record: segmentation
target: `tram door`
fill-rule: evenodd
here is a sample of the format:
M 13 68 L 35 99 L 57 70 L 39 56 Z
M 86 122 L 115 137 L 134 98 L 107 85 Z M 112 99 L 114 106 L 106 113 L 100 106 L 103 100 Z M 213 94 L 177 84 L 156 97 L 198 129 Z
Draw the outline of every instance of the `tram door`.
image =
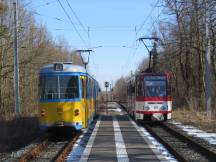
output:
M 87 107 L 86 92 L 86 77 L 85 76 L 81 76 L 82 91 L 82 103 L 81 101 L 82 107 L 82 120 L 83 128 L 86 128 L 87 126 Z

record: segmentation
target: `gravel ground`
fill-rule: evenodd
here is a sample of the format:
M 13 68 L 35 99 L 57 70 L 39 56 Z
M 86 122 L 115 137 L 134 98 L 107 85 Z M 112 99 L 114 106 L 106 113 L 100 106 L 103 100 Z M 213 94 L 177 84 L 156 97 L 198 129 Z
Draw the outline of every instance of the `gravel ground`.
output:
M 59 153 L 65 146 L 67 144 L 68 144 L 69 141 L 63 141 L 59 142 L 50 142 L 49 141 L 48 146 L 45 150 L 45 151 L 40 154 L 31 161 L 33 162 L 49 162 L 54 160 Z
M 74 135 L 74 131 L 70 129 L 59 129 L 52 132 L 53 133 L 53 137 L 49 140 L 48 145 L 44 152 L 43 152 L 35 158 L 31 160 L 35 162 L 37 162 L 35 161 L 42 162 L 49 162 L 56 158 L 59 153 L 73 137 Z M 28 145 L 22 148 L 18 149 L 17 150 L 3 153 L 0 153 L 0 162 L 16 162 L 24 155 L 28 152 L 38 144 L 39 144 L 41 140 L 41 137 L 35 140 Z M 44 137 L 44 134 L 43 135 Z
M 30 150 L 36 146 L 38 143 L 39 145 L 39 140 L 40 142 L 39 138 L 35 140 L 28 145 L 24 147 L 17 150 L 8 152 L 0 153 L 0 162 L 16 162 L 25 154 Z
M 54 161 L 57 157 L 58 155 L 73 138 L 75 135 L 75 131 L 73 129 L 69 128 L 57 128 L 51 133 L 53 133 L 51 138 L 49 140 L 47 148 L 43 152 L 33 159 L 31 160 L 34 162 L 47 162 Z

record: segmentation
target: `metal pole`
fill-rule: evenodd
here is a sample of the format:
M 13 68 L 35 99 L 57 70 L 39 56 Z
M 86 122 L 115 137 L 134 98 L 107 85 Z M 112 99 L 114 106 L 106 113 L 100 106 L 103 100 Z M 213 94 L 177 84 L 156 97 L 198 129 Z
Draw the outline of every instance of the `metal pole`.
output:
M 151 69 L 151 65 L 152 55 L 152 50 L 150 51 L 144 41 L 145 40 L 152 40 L 157 41 L 160 39 L 156 37 L 142 37 L 137 40 L 142 41 L 147 50 L 149 54 L 149 67 L 147 68 Z M 154 43 L 155 43 L 155 42 L 154 41 Z
M 112 94 L 112 90 L 111 92 L 112 84 L 110 82 L 110 91 L 109 96 L 109 100 L 112 100 L 112 96 L 111 98 Z
M 19 82 L 19 60 L 18 45 L 17 28 L 17 18 L 18 20 L 17 11 L 17 3 L 15 2 L 13 3 L 14 11 L 14 86 L 15 102 L 15 114 L 16 118 L 19 118 L 20 116 L 20 99 Z
M 205 1 L 206 15 L 205 14 L 206 18 L 206 23 L 205 27 L 206 31 L 206 47 L 205 64 L 205 96 L 206 104 L 207 116 L 210 120 L 211 118 L 212 113 L 211 102 L 211 92 L 212 94 L 211 89 L 211 60 L 210 47 L 211 49 L 210 41 L 209 24 L 209 19 L 210 17 L 209 12 L 209 8 L 207 6 L 207 1 Z
M 111 97 L 111 101 L 113 101 L 113 82 L 112 80 L 110 85 Z
M 149 64 L 148 68 L 151 69 L 151 63 L 152 55 L 152 51 L 150 51 L 149 54 Z
M 109 87 L 106 87 L 106 114 L 108 114 L 108 97 L 107 88 Z

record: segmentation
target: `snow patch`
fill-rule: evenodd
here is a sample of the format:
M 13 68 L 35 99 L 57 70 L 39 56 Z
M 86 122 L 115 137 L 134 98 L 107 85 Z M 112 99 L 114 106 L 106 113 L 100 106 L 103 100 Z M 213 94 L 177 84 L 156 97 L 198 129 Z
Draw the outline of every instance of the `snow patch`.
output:
M 177 127 L 181 129 L 189 135 L 203 139 L 208 142 L 208 143 L 212 145 L 216 145 L 216 133 L 208 133 L 193 126 L 187 125 L 183 125 L 182 123 L 174 121 L 170 121 L 168 122 L 177 126 Z

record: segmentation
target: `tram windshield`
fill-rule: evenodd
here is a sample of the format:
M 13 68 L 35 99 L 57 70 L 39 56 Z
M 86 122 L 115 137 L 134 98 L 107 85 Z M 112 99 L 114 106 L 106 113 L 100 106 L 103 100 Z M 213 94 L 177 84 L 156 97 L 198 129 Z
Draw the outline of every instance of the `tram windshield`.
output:
M 165 97 L 167 96 L 166 85 L 166 78 L 163 76 L 146 76 L 144 79 L 144 93 L 145 97 Z
M 40 86 L 39 91 L 40 99 L 69 99 L 78 98 L 79 96 L 79 86 L 78 77 L 76 76 L 41 76 L 40 79 L 39 88 Z
M 79 97 L 78 78 L 77 76 L 61 76 L 59 77 L 60 87 L 60 97 L 61 99 L 65 99 L 78 98 Z

